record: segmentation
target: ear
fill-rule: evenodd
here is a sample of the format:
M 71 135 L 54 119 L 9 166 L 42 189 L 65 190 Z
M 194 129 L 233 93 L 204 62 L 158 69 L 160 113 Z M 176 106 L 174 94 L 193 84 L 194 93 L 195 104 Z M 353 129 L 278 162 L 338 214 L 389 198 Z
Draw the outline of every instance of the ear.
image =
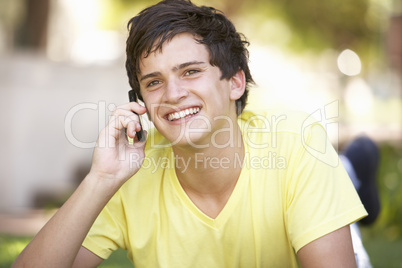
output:
M 240 98 L 243 94 L 245 90 L 245 86 L 246 84 L 245 79 L 245 75 L 243 70 L 239 70 L 234 76 L 230 78 L 231 86 L 230 99 L 232 100 L 236 100 Z

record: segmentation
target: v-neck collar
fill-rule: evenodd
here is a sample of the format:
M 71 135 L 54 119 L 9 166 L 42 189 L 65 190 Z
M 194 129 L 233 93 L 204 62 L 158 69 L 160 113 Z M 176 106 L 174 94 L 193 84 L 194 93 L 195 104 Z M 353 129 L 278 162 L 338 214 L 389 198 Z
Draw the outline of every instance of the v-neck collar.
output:
M 248 183 L 247 174 L 251 174 L 245 170 L 250 167 L 245 163 L 249 149 L 245 141 L 244 143 L 245 155 L 242 162 L 238 161 L 237 164 L 242 165 L 242 169 L 235 187 L 223 209 L 215 219 L 210 217 L 200 210 L 193 202 L 189 197 L 182 187 L 178 179 L 174 168 L 169 169 L 169 174 L 170 180 L 174 188 L 176 193 L 184 206 L 196 217 L 201 221 L 212 228 L 218 229 L 225 224 L 225 223 L 231 215 L 238 202 L 241 198 L 244 191 Z M 171 158 L 171 161 L 174 161 L 174 154 L 170 154 Z

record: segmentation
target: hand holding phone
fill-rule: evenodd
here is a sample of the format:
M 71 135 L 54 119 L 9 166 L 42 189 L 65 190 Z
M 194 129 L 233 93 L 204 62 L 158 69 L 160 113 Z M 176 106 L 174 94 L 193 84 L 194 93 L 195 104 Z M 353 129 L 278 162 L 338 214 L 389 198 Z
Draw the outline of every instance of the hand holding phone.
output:
M 137 139 L 141 142 L 143 141 L 145 137 L 141 122 L 140 116 L 137 113 L 133 112 L 138 116 L 139 119 L 139 123 L 141 127 L 141 130 L 137 132 L 136 133 Z M 135 91 L 134 90 L 130 90 L 128 93 L 129 97 L 129 101 L 132 102 L 137 102 L 137 96 Z

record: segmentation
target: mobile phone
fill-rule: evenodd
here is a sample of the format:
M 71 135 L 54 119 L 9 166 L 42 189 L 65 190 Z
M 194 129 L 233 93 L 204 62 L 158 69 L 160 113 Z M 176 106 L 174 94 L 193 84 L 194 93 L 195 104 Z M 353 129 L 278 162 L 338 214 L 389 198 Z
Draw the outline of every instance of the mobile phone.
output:
M 139 120 L 139 123 L 141 127 L 141 130 L 137 132 L 136 133 L 137 139 L 141 142 L 143 141 L 145 137 L 141 122 L 141 118 L 140 117 L 137 113 L 133 112 L 138 116 Z M 128 92 L 129 97 L 129 101 L 132 102 L 137 102 L 137 97 L 136 93 L 133 89 Z

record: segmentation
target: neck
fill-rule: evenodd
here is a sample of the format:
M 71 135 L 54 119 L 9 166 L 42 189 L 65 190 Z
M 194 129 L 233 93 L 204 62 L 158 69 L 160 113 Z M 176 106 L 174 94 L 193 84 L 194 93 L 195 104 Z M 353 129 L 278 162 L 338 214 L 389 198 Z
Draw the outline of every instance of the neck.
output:
M 241 168 L 245 153 L 240 128 L 237 126 L 231 138 L 234 142 L 230 144 L 223 144 L 226 146 L 214 146 L 214 144 L 205 148 L 197 148 L 193 147 L 189 148 L 173 147 L 173 151 L 176 159 L 176 174 L 183 188 L 186 192 L 190 192 L 201 195 L 214 195 L 218 196 L 225 192 L 233 190 L 241 171 Z

